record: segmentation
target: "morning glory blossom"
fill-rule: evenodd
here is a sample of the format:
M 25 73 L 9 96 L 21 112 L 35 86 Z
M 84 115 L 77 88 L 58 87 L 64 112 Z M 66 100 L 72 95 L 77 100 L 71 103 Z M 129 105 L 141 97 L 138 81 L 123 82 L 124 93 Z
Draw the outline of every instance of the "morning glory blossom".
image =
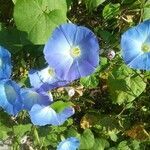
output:
M 11 73 L 12 66 L 11 63 L 11 55 L 8 50 L 7 50 L 4 48 L 0 46 L 0 79 L 8 79 L 10 77 Z
M 29 78 L 31 86 L 39 90 L 48 91 L 55 88 L 66 85 L 68 83 L 67 81 L 63 81 L 58 78 L 55 73 L 54 69 L 50 68 L 52 67 L 47 66 L 47 67 L 39 71 L 35 70 L 31 70 L 29 73 Z
M 146 70 L 150 70 L 150 20 L 146 20 L 148 21 L 145 21 L 136 26 L 131 28 L 125 32 L 122 36 L 121 41 L 122 55 L 125 62 L 129 67 L 137 69 Z
M 74 109 L 71 107 L 65 108 L 62 112 L 58 113 L 53 109 L 49 106 L 45 106 L 47 107 L 37 104 L 35 104 L 31 109 L 31 111 L 29 111 L 30 116 L 31 120 L 31 122 L 35 125 L 43 126 L 46 125 L 53 125 L 55 126 L 63 124 L 68 118 L 74 114 Z
M 22 103 L 20 95 L 20 88 L 18 84 L 11 80 L 3 79 L 5 80 L 0 80 L 0 105 L 8 114 L 12 115 L 16 115 L 22 108 Z
M 68 138 L 65 140 L 59 143 L 58 147 L 57 145 L 57 150 L 77 150 L 79 147 L 80 143 L 79 139 L 78 139 L 74 137 L 69 137 L 71 138 Z
M 26 110 L 30 111 L 33 105 L 34 106 L 36 104 L 47 106 L 52 103 L 53 99 L 52 98 L 51 93 L 47 93 L 43 92 L 43 93 L 38 92 L 34 89 L 28 88 L 22 88 L 20 92 L 21 98 L 22 98 L 23 108 Z
M 53 68 L 54 68 L 57 75 L 60 79 L 67 81 L 72 81 L 81 77 L 89 75 L 94 72 L 99 63 L 99 46 L 98 41 L 94 33 L 87 28 L 82 26 L 78 26 L 74 24 L 68 23 L 66 23 L 56 28 L 52 34 L 52 36 L 48 41 L 44 48 L 44 52 L 45 58 L 48 64 Z

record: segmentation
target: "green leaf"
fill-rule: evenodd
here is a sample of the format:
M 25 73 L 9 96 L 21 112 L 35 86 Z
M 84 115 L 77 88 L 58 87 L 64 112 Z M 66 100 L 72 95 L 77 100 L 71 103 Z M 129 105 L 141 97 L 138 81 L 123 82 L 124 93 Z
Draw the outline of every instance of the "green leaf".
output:
M 103 39 L 102 40 L 108 44 L 110 44 L 114 45 L 115 44 L 117 40 L 115 35 L 112 33 L 106 30 L 99 28 L 98 27 L 98 31 L 97 31 L 99 36 Z
M 24 45 L 30 44 L 31 43 L 27 40 L 27 36 L 25 32 L 22 32 L 18 30 L 15 28 L 7 28 L 9 29 L 2 27 L 0 29 L 0 45 L 3 46 L 9 50 L 13 53 L 17 52 L 17 51 L 21 50 Z
M 115 38 L 111 36 L 113 35 L 109 32 L 104 30 L 99 29 L 101 30 L 98 30 L 98 32 L 101 37 L 104 41 L 109 42 L 111 38 Z
M 72 127 L 68 129 L 67 132 L 67 137 L 75 137 L 80 138 L 80 134 L 76 131 L 78 130 L 73 127 Z
M 7 131 L 3 130 L 2 129 L 1 127 L 0 136 L 0 140 L 4 140 L 8 138 L 8 136 Z
M 141 149 L 140 146 L 140 141 L 134 140 L 133 140 L 131 144 L 132 149 L 136 150 L 140 150 Z
M 93 147 L 95 140 L 94 141 L 94 136 L 90 129 L 85 129 L 81 137 L 80 142 L 80 149 L 89 149 Z
M 112 141 L 116 142 L 118 138 L 116 134 L 117 130 L 110 130 L 109 132 L 108 130 L 108 135 L 109 135 Z
M 128 145 L 127 141 L 124 141 L 120 142 L 117 148 L 117 150 L 131 150 L 129 146 Z
M 35 44 L 44 44 L 48 39 L 53 30 L 59 25 L 65 22 L 66 20 L 66 16 L 67 6 L 66 1 L 54 0 L 17 0 L 14 10 L 14 19 L 18 29 L 22 31 L 26 31 L 28 34 L 28 38 Z
M 12 0 L 14 4 L 18 1 L 16 0 Z
M 115 4 L 110 3 L 108 4 L 104 7 L 102 14 L 103 13 L 104 20 L 105 18 L 106 20 L 109 19 L 115 18 L 118 14 L 119 16 L 120 10 L 120 4 L 119 3 Z
M 145 3 L 144 8 L 143 19 L 145 20 L 150 19 L 150 0 L 149 0 Z
M 97 86 L 99 83 L 99 81 L 94 74 L 91 75 L 80 79 L 80 83 L 85 87 L 89 88 L 93 88 L 97 87 Z
M 19 125 L 17 125 L 13 126 L 13 129 L 16 136 L 21 137 L 26 133 L 26 132 L 31 131 L 31 126 L 33 125 L 29 124 L 24 124 L 26 125 L 21 124 Z
M 109 115 L 101 115 L 103 114 L 99 115 L 99 126 L 100 124 L 103 128 L 107 129 L 107 131 L 111 133 L 112 131 L 116 133 L 117 134 L 121 129 L 121 128 L 119 124 L 118 119 L 116 119 L 116 117 L 112 115 L 111 116 Z
M 122 103 L 126 102 L 128 103 L 132 101 L 137 97 L 144 91 L 146 87 L 146 83 L 145 83 L 143 78 L 139 74 L 135 72 L 131 69 L 126 66 L 127 65 L 123 65 L 121 66 L 120 66 L 113 68 L 112 73 L 110 73 L 108 79 L 108 83 L 109 91 L 111 95 L 111 97 L 114 103 L 122 104 Z
M 84 4 L 85 3 L 88 10 L 91 11 L 97 7 L 101 4 L 107 0 L 84 0 Z
M 0 130 L 1 128 L 0 133 L 0 140 L 4 140 L 8 138 L 9 134 L 8 136 L 8 132 L 12 131 L 10 130 L 12 129 L 6 126 L 1 123 L 0 124 Z
M 89 123 L 87 124 L 91 127 L 95 127 L 94 128 L 100 127 L 101 129 L 104 128 L 109 132 L 109 131 L 113 131 L 117 134 L 121 128 L 118 122 L 118 120 L 115 116 L 111 115 L 112 116 L 108 115 L 104 115 L 98 112 L 89 112 L 85 114 L 82 118 L 80 122 L 80 124 L 83 128 L 84 123 Z M 86 127 L 87 129 L 87 126 Z
M 38 132 L 39 138 L 41 142 L 43 145 L 43 146 L 47 146 L 50 145 L 54 147 L 56 147 L 58 144 L 58 137 L 64 133 L 66 129 L 68 131 L 67 127 L 63 125 L 64 126 L 54 126 L 40 127 L 38 128 Z
M 100 73 L 106 69 L 109 65 L 108 60 L 106 57 L 101 57 L 101 59 L 100 64 L 96 70 L 96 74 L 98 71 Z
M 100 138 L 96 138 L 95 141 L 94 146 L 89 150 L 104 150 L 104 149 L 109 147 L 110 144 L 109 143 L 106 139 Z
M 58 113 L 62 112 L 64 109 L 73 105 L 71 102 L 68 102 L 58 101 L 56 102 L 55 102 L 51 104 L 51 108 L 52 108 Z

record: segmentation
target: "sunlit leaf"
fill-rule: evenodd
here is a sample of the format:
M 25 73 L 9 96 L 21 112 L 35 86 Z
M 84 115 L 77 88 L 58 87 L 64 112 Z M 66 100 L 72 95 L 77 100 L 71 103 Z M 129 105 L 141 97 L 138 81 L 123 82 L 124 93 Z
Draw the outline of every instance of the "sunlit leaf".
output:
M 14 17 L 16 25 L 19 30 L 26 31 L 28 34 L 28 38 L 35 44 L 43 44 L 47 41 L 55 27 L 62 23 L 63 23 L 66 21 L 66 17 L 67 5 L 65 1 L 53 0 L 48 0 L 50 1 L 44 0 L 18 0 L 15 5 L 14 12 Z
M 9 134 L 8 134 L 11 130 L 12 129 L 6 126 L 1 123 L 0 124 L 0 130 L 1 128 L 0 133 L 0 140 L 4 140 L 8 138 L 9 136 Z
M 103 150 L 109 147 L 110 144 L 109 143 L 106 139 L 100 138 L 96 138 L 95 141 L 94 146 L 89 150 Z
M 97 86 L 99 83 L 99 81 L 94 74 L 89 76 L 88 76 L 80 79 L 80 83 L 85 87 L 89 88 L 93 88 L 97 87 Z
M 89 11 L 91 11 L 95 8 L 97 7 L 101 4 L 107 0 L 84 0 L 85 3 L 87 8 L 88 8 Z
M 144 20 L 150 19 L 150 0 L 147 0 L 147 1 L 144 6 L 144 12 L 143 16 L 142 16 Z
M 51 108 L 53 108 L 57 113 L 61 112 L 66 108 L 72 106 L 72 103 L 70 102 L 56 101 L 58 102 L 55 102 L 51 104 Z
M 143 79 L 141 74 L 141 76 L 137 73 L 133 71 L 133 70 L 129 68 L 125 65 L 121 65 L 123 66 L 114 67 L 112 73 L 110 73 L 108 79 L 108 83 L 109 91 L 111 95 L 111 97 L 114 103 L 122 104 L 122 103 L 126 102 L 130 102 L 134 100 L 136 98 L 144 91 L 146 87 L 146 82 L 145 84 L 144 77 Z
M 131 150 L 129 146 L 128 145 L 127 141 L 124 141 L 120 142 L 117 148 L 117 150 Z
M 89 149 L 93 147 L 95 141 L 94 140 L 94 136 L 90 129 L 85 129 L 82 135 L 81 134 L 80 145 L 80 149 Z
M 21 124 L 19 125 L 17 125 L 13 126 L 13 129 L 16 136 L 21 137 L 27 132 L 30 132 L 31 130 L 31 126 L 33 125 L 29 124 L 24 124 L 26 125 Z
M 110 3 L 106 5 L 103 10 L 103 15 L 104 19 L 110 19 L 115 18 L 118 14 L 119 16 L 120 10 L 120 4 L 119 3 L 115 4 Z

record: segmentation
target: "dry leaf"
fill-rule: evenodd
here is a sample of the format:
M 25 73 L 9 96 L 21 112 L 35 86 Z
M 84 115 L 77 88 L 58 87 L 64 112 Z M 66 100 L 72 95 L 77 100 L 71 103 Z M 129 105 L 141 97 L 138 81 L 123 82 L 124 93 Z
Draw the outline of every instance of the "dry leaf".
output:
M 125 136 L 126 135 L 134 139 L 143 141 L 144 140 L 148 140 L 150 136 L 144 128 L 144 125 L 140 124 L 136 125 L 134 125 L 131 129 L 125 132 Z

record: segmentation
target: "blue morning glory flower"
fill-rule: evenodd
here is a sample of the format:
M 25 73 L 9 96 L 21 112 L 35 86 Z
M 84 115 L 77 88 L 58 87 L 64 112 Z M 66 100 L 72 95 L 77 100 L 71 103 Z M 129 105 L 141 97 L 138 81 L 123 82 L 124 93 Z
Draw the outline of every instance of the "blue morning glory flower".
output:
M 14 81 L 10 80 L 9 80 L 3 79 L 5 80 L 0 80 L 0 105 L 8 114 L 15 115 L 22 109 L 22 103 L 20 95 L 20 89 L 19 85 L 17 85 Z
M 56 111 L 49 106 L 43 106 L 36 104 L 31 108 L 31 111 L 29 111 L 30 116 L 31 120 L 31 122 L 35 125 L 43 126 L 46 125 L 50 124 L 53 125 L 60 125 L 64 123 L 68 118 L 74 114 L 74 109 L 71 107 L 65 108 L 62 112 L 58 113 L 56 113 Z
M 79 139 L 78 139 L 74 137 L 69 137 L 71 138 L 68 138 L 65 140 L 59 143 L 58 147 L 57 145 L 57 150 L 77 150 L 79 147 L 80 143 Z
M 51 38 L 48 41 L 44 48 L 44 52 L 45 58 L 47 62 L 51 67 L 55 69 L 57 76 L 63 80 L 70 81 L 72 81 L 81 77 L 89 75 L 94 72 L 99 63 L 99 48 L 98 41 L 96 37 L 92 31 L 85 27 L 75 25 L 75 24 L 68 23 L 66 24 L 60 25 L 59 27 L 55 29 L 53 33 Z
M 43 93 L 45 92 L 41 93 L 38 92 L 34 89 L 24 88 L 22 89 L 21 89 L 20 93 L 22 100 L 24 110 L 25 109 L 29 111 L 31 110 L 32 106 L 34 106 L 36 104 L 47 106 L 51 103 L 52 103 L 53 100 L 51 95 L 48 95 L 51 93 Z
M 65 81 L 62 81 L 57 77 L 56 76 L 54 69 L 53 69 L 48 66 L 48 67 L 45 68 L 39 71 L 35 70 L 31 70 L 29 73 L 29 77 L 32 88 L 33 87 L 40 90 L 48 91 L 55 88 L 66 85 L 69 82 Z
M 122 55 L 125 62 L 129 67 L 137 69 L 146 70 L 150 70 L 150 20 L 147 20 L 134 27 L 133 27 L 125 32 L 122 36 L 121 41 Z
M 0 46 L 0 79 L 8 79 L 10 77 L 11 73 L 12 66 L 11 65 L 11 55 L 8 50 L 7 50 L 4 48 Z

